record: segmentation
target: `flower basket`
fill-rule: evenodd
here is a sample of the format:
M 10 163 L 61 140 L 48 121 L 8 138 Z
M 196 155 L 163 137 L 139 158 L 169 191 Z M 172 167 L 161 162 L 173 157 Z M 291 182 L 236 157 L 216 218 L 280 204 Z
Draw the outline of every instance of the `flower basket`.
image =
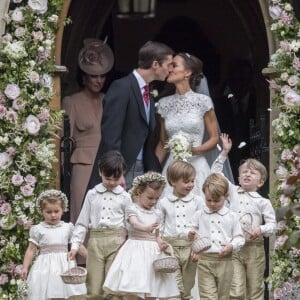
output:
M 163 252 L 160 253 L 157 259 L 153 261 L 153 267 L 156 272 L 167 273 L 174 273 L 179 267 L 179 263 L 177 259 L 174 255 L 173 247 L 169 246 L 171 250 L 171 255 L 167 255 Z
M 201 252 L 203 252 L 207 250 L 211 247 L 211 242 L 210 238 L 206 236 L 202 236 L 198 234 L 197 234 L 198 236 L 193 242 L 191 247 L 193 252 L 195 252 L 197 254 Z
M 246 241 L 249 241 L 251 236 L 251 232 L 252 228 L 253 218 L 251 213 L 246 213 L 242 215 L 239 220 L 245 237 Z
M 60 275 L 64 283 L 67 284 L 80 284 L 85 282 L 86 280 L 87 275 L 87 271 L 86 269 L 82 267 L 77 266 L 67 270 L 67 271 Z

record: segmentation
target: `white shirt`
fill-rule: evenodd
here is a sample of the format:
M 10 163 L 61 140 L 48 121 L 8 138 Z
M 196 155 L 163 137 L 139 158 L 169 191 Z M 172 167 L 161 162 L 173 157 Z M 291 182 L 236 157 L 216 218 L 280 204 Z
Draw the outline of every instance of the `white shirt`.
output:
M 192 229 L 197 230 L 199 234 L 205 236 L 210 237 L 212 245 L 205 253 L 219 253 L 222 249 L 224 245 L 228 244 L 232 244 L 233 248 L 233 251 L 239 251 L 244 244 L 245 240 L 239 221 L 239 217 L 236 213 L 224 206 L 217 212 L 213 212 L 208 209 L 205 205 L 201 210 L 197 211 L 191 219 L 188 230 L 186 231 L 186 235 Z
M 118 186 L 111 191 L 109 191 L 102 183 L 95 186 L 93 189 L 89 190 L 85 198 L 84 203 L 74 229 L 71 240 L 72 244 L 72 249 L 78 250 L 80 244 L 82 244 L 85 238 L 86 233 L 88 229 L 113 228 L 125 227 L 125 210 L 126 206 L 132 203 L 130 196 L 121 186 Z
M 262 234 L 267 237 L 273 235 L 276 229 L 276 221 L 275 212 L 269 199 L 262 197 L 259 193 L 255 192 L 248 192 L 244 191 L 242 187 L 232 184 L 228 179 L 229 187 L 229 194 L 228 199 L 230 203 L 230 208 L 234 211 L 238 213 L 241 218 L 245 213 L 250 213 L 253 219 L 252 228 L 256 228 L 260 227 Z M 220 155 L 213 164 L 212 167 L 212 172 L 221 172 L 223 167 L 224 162 L 226 159 L 226 157 Z
M 184 237 L 184 233 L 187 226 L 191 218 L 197 210 L 201 209 L 204 205 L 203 199 L 199 196 L 194 195 L 193 193 L 189 193 L 188 195 L 182 198 L 179 198 L 172 194 L 170 194 L 163 198 L 159 200 L 157 207 L 161 212 L 162 214 L 161 235 L 165 237 Z

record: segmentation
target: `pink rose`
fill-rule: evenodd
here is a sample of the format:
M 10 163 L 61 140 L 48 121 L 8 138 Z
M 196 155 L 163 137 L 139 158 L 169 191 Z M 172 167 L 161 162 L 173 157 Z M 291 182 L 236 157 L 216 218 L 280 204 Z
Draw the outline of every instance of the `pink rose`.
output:
M 290 198 L 284 195 L 281 195 L 279 199 L 279 200 L 281 204 L 281 206 L 287 206 L 290 202 Z
M 277 5 L 275 6 L 270 6 L 269 9 L 269 13 L 272 19 L 276 20 L 279 19 L 282 13 L 282 9 L 278 6 Z
M 296 91 L 291 90 L 287 92 L 284 97 L 284 102 L 287 106 L 292 107 L 298 105 L 300 105 L 300 95 L 295 92 Z
M 20 173 L 17 173 L 12 176 L 12 180 L 11 180 L 13 185 L 15 186 L 19 186 L 24 182 L 24 178 L 23 177 Z
M 27 184 L 23 186 L 22 185 L 20 189 L 22 194 L 26 197 L 28 197 L 32 195 L 34 190 L 35 189 L 31 186 Z
M 22 98 L 18 97 L 18 98 L 13 100 L 13 104 L 12 105 L 13 109 L 18 110 L 22 109 L 23 107 L 24 109 L 25 103 Z
M 26 121 L 24 125 L 25 130 L 31 135 L 37 135 L 40 130 L 40 122 L 38 118 L 32 115 L 29 115 L 26 120 Z
M 6 115 L 7 110 L 6 107 L 0 104 L 0 119 L 3 119 Z
M 281 154 L 281 158 L 283 161 L 290 160 L 294 157 L 293 156 L 292 152 L 288 149 L 284 149 Z
M 11 122 L 13 123 L 14 122 L 18 119 L 18 115 L 17 112 L 16 112 L 12 109 L 11 108 L 7 111 L 6 115 L 6 119 Z
M 0 285 L 4 285 L 4 284 L 8 283 L 9 279 L 8 281 L 8 275 L 6 274 L 1 274 L 0 277 Z
M 21 91 L 20 90 L 19 86 L 15 84 L 8 84 L 6 87 L 4 92 L 5 94 L 8 98 L 13 100 L 17 98 L 18 97 L 19 97 Z
M 14 156 L 16 152 L 16 148 L 12 147 L 8 147 L 6 151 L 7 153 L 10 157 Z
M 48 120 L 50 116 L 49 110 L 48 109 L 44 109 L 38 116 L 38 118 L 42 125 L 44 125 Z
M 33 152 L 34 153 L 37 149 L 38 145 L 36 141 L 33 141 L 29 143 L 27 148 L 29 152 Z
M 291 90 L 290 86 L 286 85 L 284 85 L 281 89 L 281 93 L 284 95 Z
M 43 32 L 41 31 L 37 31 L 33 32 L 33 37 L 35 41 L 42 41 L 44 38 Z
M 3 203 L 0 207 L 0 214 L 5 215 L 9 214 L 11 211 L 11 207 L 10 203 L 4 202 L 6 203 Z
M 25 178 L 25 182 L 32 186 L 34 186 L 37 180 L 36 181 L 36 177 L 30 174 L 28 174 Z
M 23 37 L 25 35 L 26 31 L 24 27 L 18 27 L 15 31 L 16 38 L 17 37 Z
M 13 38 L 11 34 L 8 33 L 2 36 L 2 40 L 3 44 L 9 43 L 12 42 Z
M 285 229 L 286 225 L 286 221 L 282 220 L 283 221 L 279 221 L 277 224 L 277 228 L 278 230 L 282 230 Z
M 278 237 L 275 241 L 274 245 L 274 249 L 277 250 L 281 248 L 285 243 L 287 241 L 288 237 L 287 235 L 282 235 Z
M 274 292 L 273 296 L 275 300 L 280 300 L 283 295 L 283 293 L 281 289 L 280 288 L 276 288 L 274 291 Z

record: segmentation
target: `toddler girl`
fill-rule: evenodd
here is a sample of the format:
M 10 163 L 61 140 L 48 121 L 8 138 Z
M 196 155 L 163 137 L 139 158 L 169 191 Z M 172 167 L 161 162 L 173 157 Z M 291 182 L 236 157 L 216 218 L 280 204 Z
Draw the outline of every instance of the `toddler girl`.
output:
M 71 296 L 87 294 L 85 284 L 64 284 L 60 275 L 74 265 L 69 265 L 67 256 L 69 240 L 73 230 L 73 225 L 70 223 L 61 222 L 62 213 L 67 210 L 68 201 L 66 195 L 59 190 L 51 189 L 41 193 L 37 200 L 37 208 L 43 217 L 44 221 L 39 224 L 32 227 L 29 234 L 29 244 L 24 257 L 23 266 L 23 270 L 21 275 L 23 279 L 27 279 L 29 290 L 29 295 L 28 300 L 42 300 L 60 298 L 66 299 Z M 29 268 L 38 250 L 39 252 L 28 274 Z
M 104 289 L 110 293 L 121 295 L 125 295 L 127 299 L 138 299 L 138 297 L 146 299 L 156 298 L 177 297 L 179 294 L 174 274 L 168 273 L 159 273 L 155 272 L 152 265 L 160 250 L 164 250 L 169 246 L 158 236 L 158 230 L 160 218 L 160 213 L 155 207 L 165 185 L 165 179 L 160 174 L 153 172 L 149 172 L 141 176 L 136 177 L 133 182 L 133 186 L 131 192 L 134 203 L 126 208 L 126 219 L 128 223 L 128 239 L 120 249 L 107 275 L 104 285 Z

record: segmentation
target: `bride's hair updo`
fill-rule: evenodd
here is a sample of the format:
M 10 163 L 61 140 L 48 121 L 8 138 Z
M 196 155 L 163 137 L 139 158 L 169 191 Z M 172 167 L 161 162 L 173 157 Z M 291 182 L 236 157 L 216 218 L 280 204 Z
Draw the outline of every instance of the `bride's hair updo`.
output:
M 181 52 L 176 55 L 179 56 L 183 59 L 184 67 L 192 72 L 191 76 L 190 74 L 189 82 L 192 90 L 196 90 L 195 89 L 200 83 L 202 77 L 203 79 L 203 63 L 200 59 L 195 56 L 188 53 Z

